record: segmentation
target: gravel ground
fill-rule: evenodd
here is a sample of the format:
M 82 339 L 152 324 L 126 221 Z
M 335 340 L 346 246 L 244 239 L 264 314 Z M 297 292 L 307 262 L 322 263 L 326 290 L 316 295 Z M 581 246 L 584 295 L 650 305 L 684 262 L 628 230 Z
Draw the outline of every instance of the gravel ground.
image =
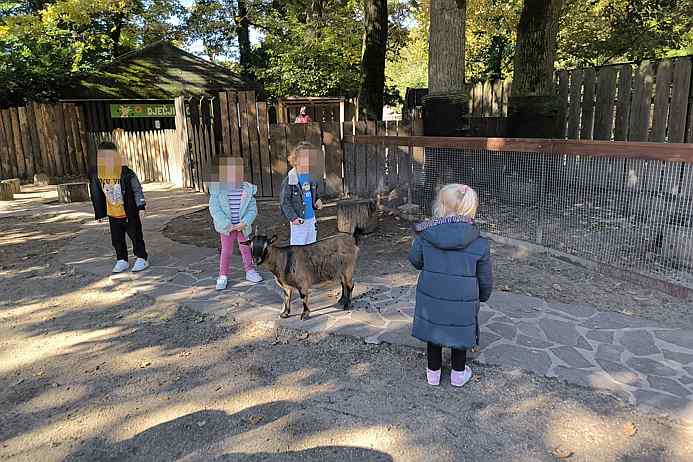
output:
M 464 390 L 453 389 L 446 383 L 437 389 L 424 384 L 424 357 L 422 351 L 389 345 L 373 346 L 353 338 L 311 335 L 239 324 L 230 319 L 213 319 L 173 305 L 160 305 L 109 278 L 88 278 L 57 264 L 54 257 L 87 216 L 73 215 L 0 219 L 0 294 L 0 460 L 15 461 L 299 461 L 459 461 L 551 461 L 570 454 L 570 461 L 691 461 L 693 433 L 664 419 L 641 413 L 609 396 L 517 371 L 474 365 L 476 377 Z
M 514 247 L 494 243 L 492 247 L 496 290 L 510 291 L 543 298 L 550 302 L 556 302 L 592 305 L 601 310 L 610 310 L 654 320 L 673 327 L 693 327 L 693 303 L 635 283 L 621 280 L 546 254 L 535 254 L 523 252 Z M 379 230 L 364 238 L 355 276 L 365 279 L 369 276 L 389 276 L 393 278 L 413 280 L 417 274 L 406 259 L 413 236 L 410 223 L 388 214 L 379 214 Z M 208 210 L 203 210 L 188 215 L 180 216 L 170 222 L 164 231 L 165 235 L 175 241 L 214 249 L 218 244 L 218 234 L 214 232 Z M 256 226 L 260 233 L 269 235 L 276 234 L 284 241 L 288 242 L 288 226 L 279 211 L 277 202 L 261 202 Z M 319 213 L 319 238 L 336 233 L 336 207 L 332 203 Z

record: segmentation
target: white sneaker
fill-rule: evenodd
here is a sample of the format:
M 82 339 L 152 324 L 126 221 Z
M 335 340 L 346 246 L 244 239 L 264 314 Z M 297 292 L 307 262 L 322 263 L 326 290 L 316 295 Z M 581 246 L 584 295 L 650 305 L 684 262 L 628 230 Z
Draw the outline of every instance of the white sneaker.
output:
M 139 272 L 144 270 L 148 268 L 150 266 L 149 265 L 148 261 L 138 257 L 135 263 L 132 268 L 133 273 L 134 272 Z
M 256 270 L 250 270 L 246 272 L 246 280 L 253 283 L 258 283 L 263 281 L 263 279 L 260 275 Z
M 472 371 L 469 366 L 465 366 L 465 370 L 461 371 L 451 370 L 451 385 L 455 387 L 461 387 L 468 383 L 472 376 Z
M 119 273 L 123 272 L 129 268 L 129 264 L 127 261 L 123 260 L 118 260 L 112 271 L 114 273 Z
M 226 289 L 228 281 L 228 277 L 226 276 L 219 276 L 216 283 L 216 290 L 222 290 Z

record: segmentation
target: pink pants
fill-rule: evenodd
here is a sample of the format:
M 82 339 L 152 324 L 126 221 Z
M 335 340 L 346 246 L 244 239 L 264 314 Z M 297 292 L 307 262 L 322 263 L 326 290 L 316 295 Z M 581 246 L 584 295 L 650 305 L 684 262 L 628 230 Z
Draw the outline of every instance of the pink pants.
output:
M 251 250 L 248 245 L 241 245 L 241 242 L 245 242 L 247 240 L 241 231 L 233 231 L 228 235 L 220 234 L 222 248 L 220 258 L 220 267 L 219 274 L 222 276 L 227 276 L 233 248 L 234 241 L 238 241 L 238 245 L 242 258 L 244 268 L 246 272 L 253 269 Z

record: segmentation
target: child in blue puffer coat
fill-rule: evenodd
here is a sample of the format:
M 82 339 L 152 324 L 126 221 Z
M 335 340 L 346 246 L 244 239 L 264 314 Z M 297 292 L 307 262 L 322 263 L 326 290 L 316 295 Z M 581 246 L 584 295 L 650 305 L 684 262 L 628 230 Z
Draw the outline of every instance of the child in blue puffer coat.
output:
M 452 351 L 451 385 L 461 387 L 471 379 L 472 371 L 466 364 L 466 350 L 478 345 L 479 337 L 478 315 L 480 303 L 488 300 L 492 291 L 492 268 L 489 242 L 481 237 L 474 220 L 478 206 L 478 197 L 475 191 L 467 185 L 449 184 L 440 190 L 433 206 L 433 219 L 416 225 L 417 234 L 408 258 L 416 269 L 421 270 L 416 289 L 416 304 L 412 335 L 427 343 L 427 380 L 430 385 L 439 385 L 442 366 L 442 346 L 450 347 Z

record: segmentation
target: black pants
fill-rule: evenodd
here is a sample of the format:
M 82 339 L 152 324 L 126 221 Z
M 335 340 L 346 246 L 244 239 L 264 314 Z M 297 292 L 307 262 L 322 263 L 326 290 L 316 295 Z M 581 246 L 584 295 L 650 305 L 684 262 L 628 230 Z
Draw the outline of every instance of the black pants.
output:
M 124 218 L 121 219 L 109 217 L 110 231 L 111 232 L 112 244 L 116 252 L 117 259 L 120 260 L 128 261 L 128 251 L 125 237 L 126 233 L 130 238 L 133 244 L 133 252 L 135 256 L 147 260 L 148 256 L 146 251 L 143 237 L 142 224 L 138 216 L 131 220 Z
M 427 346 L 428 369 L 435 371 L 440 370 L 442 366 L 442 347 L 434 344 L 428 343 Z M 451 348 L 451 355 L 452 369 L 456 371 L 464 371 L 466 364 L 466 349 L 459 349 Z

